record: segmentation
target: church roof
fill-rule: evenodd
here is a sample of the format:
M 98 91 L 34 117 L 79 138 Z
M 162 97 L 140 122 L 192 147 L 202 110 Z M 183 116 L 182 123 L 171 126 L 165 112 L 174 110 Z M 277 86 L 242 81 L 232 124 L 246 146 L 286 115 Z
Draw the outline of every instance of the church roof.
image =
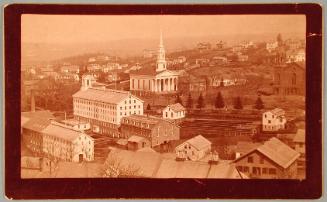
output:
M 117 104 L 119 103 L 130 96 L 134 97 L 136 97 L 132 95 L 127 91 L 123 91 L 108 89 L 104 89 L 90 88 L 88 89 L 79 91 L 72 96 L 75 98 L 79 98 L 96 101 L 107 103 Z M 143 101 L 139 99 L 139 100 L 143 102 Z
M 159 72 L 156 72 L 155 67 L 147 66 L 149 67 L 144 67 L 140 69 L 136 70 L 132 70 L 131 69 L 130 74 L 139 75 L 149 75 L 154 76 Z

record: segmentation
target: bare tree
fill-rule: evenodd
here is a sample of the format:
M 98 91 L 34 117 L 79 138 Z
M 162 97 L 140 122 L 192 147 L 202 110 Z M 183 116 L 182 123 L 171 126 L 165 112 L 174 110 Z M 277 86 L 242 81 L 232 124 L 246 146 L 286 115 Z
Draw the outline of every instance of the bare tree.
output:
M 114 178 L 125 177 L 141 177 L 142 175 L 141 169 L 137 166 L 130 163 L 123 163 L 122 159 L 120 158 L 115 154 L 110 154 L 110 155 L 105 162 L 104 165 L 103 169 L 101 174 L 102 174 L 103 177 L 110 177 Z

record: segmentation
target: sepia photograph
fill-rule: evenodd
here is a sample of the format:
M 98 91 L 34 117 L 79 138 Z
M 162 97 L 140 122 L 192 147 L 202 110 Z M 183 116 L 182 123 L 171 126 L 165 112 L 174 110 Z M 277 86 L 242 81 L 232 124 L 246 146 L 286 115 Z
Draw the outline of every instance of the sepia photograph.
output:
M 202 199 L 226 198 L 233 199 L 311 199 L 321 197 L 322 186 L 322 8 L 317 4 L 157 5 L 84 5 L 17 4 L 7 6 L 4 11 L 5 119 L 5 178 L 6 197 L 13 199 L 99 199 L 114 198 L 133 199 L 137 198 Z
M 23 14 L 21 20 L 21 48 L 21 178 L 88 178 L 97 177 L 200 178 L 261 179 L 305 179 L 305 74 L 306 46 L 305 35 L 306 21 L 304 15 L 245 15 L 137 16 L 127 15 L 121 16 L 43 15 Z

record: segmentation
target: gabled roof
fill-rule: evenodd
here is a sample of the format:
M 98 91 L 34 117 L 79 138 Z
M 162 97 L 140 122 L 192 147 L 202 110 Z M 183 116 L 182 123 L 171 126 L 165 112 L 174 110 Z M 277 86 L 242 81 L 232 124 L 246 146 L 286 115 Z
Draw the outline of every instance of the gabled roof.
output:
M 45 134 L 62 139 L 69 140 L 67 141 L 72 141 L 74 140 L 83 134 L 82 132 L 67 128 L 57 125 L 51 124 L 45 128 L 41 131 Z
M 301 129 L 298 129 L 296 134 L 293 139 L 293 142 L 305 143 L 305 130 Z
M 274 137 L 268 141 L 263 144 L 263 145 L 258 147 L 257 150 L 273 161 L 279 165 L 284 168 L 288 168 L 300 155 L 300 154 L 278 139 Z
M 264 156 L 272 161 L 281 167 L 285 169 L 289 167 L 300 155 L 300 154 L 278 139 L 274 137 L 273 137 L 262 145 L 258 147 L 254 150 L 264 155 Z M 236 162 L 252 153 L 254 151 L 252 151 L 248 153 L 233 161 Z
M 51 124 L 51 120 L 46 118 L 42 118 L 32 117 L 34 118 L 29 118 L 29 120 L 28 121 L 24 121 L 26 123 L 21 123 L 24 125 L 20 126 L 25 129 L 34 130 L 32 131 L 40 132 L 40 134 L 43 130 L 45 128 Z M 21 119 L 23 120 L 23 118 Z
M 176 112 L 185 111 L 185 108 L 179 103 L 174 103 L 176 104 L 169 105 L 168 104 L 167 109 L 168 107 L 172 110 Z
M 90 88 L 88 89 L 79 91 L 73 95 L 74 98 L 78 98 L 96 101 L 102 102 L 106 103 L 117 104 L 126 99 L 130 96 L 139 100 L 142 102 L 144 102 L 141 100 L 127 91 L 123 91 L 107 89 Z
M 212 143 L 201 135 L 199 135 L 190 139 L 178 146 L 178 147 L 184 144 L 184 143 L 188 143 L 190 144 L 198 150 L 200 150 L 212 144 Z
M 149 67 L 144 67 L 140 69 L 136 70 L 132 70 L 130 71 L 130 75 L 149 75 L 154 76 L 159 72 L 156 72 L 155 67 L 147 66 Z
M 270 112 L 275 115 L 277 116 L 281 116 L 285 115 L 285 111 L 284 110 L 279 108 L 276 108 L 270 111 Z

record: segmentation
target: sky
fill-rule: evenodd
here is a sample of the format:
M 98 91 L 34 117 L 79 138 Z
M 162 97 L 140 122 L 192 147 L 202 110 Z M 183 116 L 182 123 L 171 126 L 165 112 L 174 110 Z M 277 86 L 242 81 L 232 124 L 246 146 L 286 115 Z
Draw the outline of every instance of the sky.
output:
M 96 42 L 118 40 L 137 38 L 158 38 L 161 28 L 165 38 L 184 37 L 198 37 L 212 35 L 256 35 L 274 33 L 279 33 L 290 36 L 294 34 L 298 36 L 305 36 L 305 15 L 186 15 L 153 15 L 149 16 L 141 15 L 134 15 L 117 16 L 111 15 L 105 16 L 87 15 L 45 15 L 23 14 L 21 24 L 22 31 L 21 33 L 22 43 L 71 43 Z

